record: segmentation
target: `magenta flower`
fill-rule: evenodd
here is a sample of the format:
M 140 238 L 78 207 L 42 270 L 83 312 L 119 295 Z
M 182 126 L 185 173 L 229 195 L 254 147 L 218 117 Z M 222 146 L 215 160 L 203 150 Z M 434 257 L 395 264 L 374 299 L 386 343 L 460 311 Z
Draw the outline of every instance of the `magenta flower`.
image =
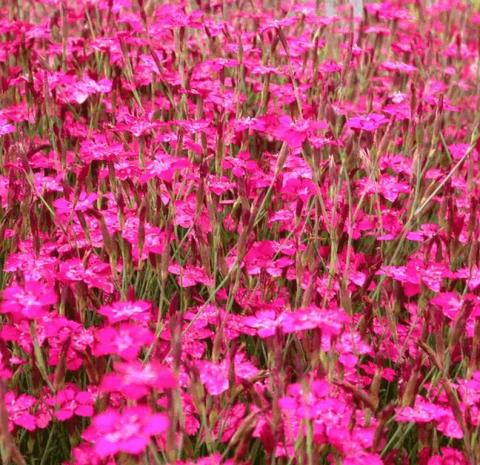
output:
M 106 78 L 102 79 L 97 82 L 87 76 L 77 81 L 69 76 L 70 77 L 65 76 L 63 80 L 64 85 L 62 90 L 66 101 L 72 103 L 76 103 L 81 104 L 85 102 L 89 96 L 98 93 L 109 93 L 112 88 L 112 81 Z
M 13 431 L 16 425 L 29 431 L 33 431 L 39 428 L 46 428 L 51 420 L 51 416 L 47 412 L 43 412 L 44 408 L 41 402 L 40 402 L 34 397 L 27 394 L 21 394 L 17 396 L 12 391 L 8 391 L 5 395 L 5 404 L 8 415 L 8 427 L 9 431 Z
M 109 305 L 104 305 L 99 308 L 98 313 L 106 317 L 111 325 L 118 322 L 125 321 L 130 319 L 145 323 L 149 322 L 150 315 L 151 303 L 139 300 L 137 301 L 121 301 L 115 302 Z
M 188 266 L 184 268 L 177 264 L 173 263 L 168 267 L 168 271 L 174 275 L 179 275 L 179 285 L 185 288 L 194 286 L 198 284 L 202 284 L 209 287 L 213 286 L 213 280 L 208 275 L 201 267 L 197 266 Z
M 343 461 L 343 465 L 384 465 L 384 462 L 378 454 L 364 453 L 352 455 L 346 457 Z
M 384 116 L 384 115 L 376 113 L 370 113 L 372 114 L 362 115 L 355 117 L 349 118 L 346 123 L 348 128 L 362 130 L 368 132 L 372 132 L 376 130 L 380 127 L 388 123 L 389 119 Z
M 287 143 L 290 148 L 294 149 L 302 146 L 303 143 L 307 137 L 307 133 L 309 126 L 305 124 L 298 124 L 294 122 L 288 117 L 280 117 L 278 126 L 273 129 L 272 134 L 278 139 L 283 141 Z
M 398 62 L 384 61 L 380 66 L 384 69 L 390 71 L 402 72 L 403 73 L 410 74 L 418 70 L 417 69 L 416 67 L 402 62 Z
M 259 336 L 263 338 L 271 337 L 275 334 L 277 330 L 282 328 L 282 320 L 278 316 L 275 311 L 271 310 L 259 311 L 255 316 L 251 317 L 245 317 L 244 320 L 245 325 L 256 329 Z
M 249 360 L 244 352 L 239 352 L 235 355 L 233 364 L 234 366 L 234 372 L 236 377 L 240 379 L 250 379 L 255 377 L 259 372 L 258 368 Z
M 396 409 L 395 419 L 400 422 L 405 422 L 424 423 L 435 422 L 436 428 L 448 437 L 459 439 L 463 438 L 463 433 L 454 416 L 451 408 L 429 402 L 420 396 L 417 396 L 416 398 L 414 407 L 401 407 Z
M 177 173 L 187 171 L 185 170 L 192 167 L 188 159 L 184 158 L 173 157 L 163 152 L 159 152 L 146 168 L 142 177 L 142 181 L 145 182 L 152 178 L 157 178 L 164 181 L 171 182 L 176 174 Z
M 55 409 L 54 417 L 61 421 L 65 421 L 71 418 L 75 415 L 82 417 L 91 417 L 94 412 L 95 395 L 88 391 L 80 391 L 76 386 L 72 384 L 57 392 L 55 396 L 47 400 L 46 403 Z
M 39 282 L 28 282 L 21 286 L 15 283 L 3 290 L 3 301 L 0 305 L 0 313 L 10 313 L 22 318 L 35 319 L 47 314 L 50 307 L 57 302 L 57 297 L 54 291 L 46 285 Z
M 114 458 L 110 457 L 104 458 L 98 457 L 95 452 L 93 447 L 89 444 L 84 442 L 72 449 L 72 462 L 67 462 L 63 465 L 116 465 Z
M 39 0 L 2 2 L 0 25 L 0 414 L 0 444 L 15 463 L 29 462 L 33 453 L 45 465 L 65 457 L 68 465 L 156 464 L 171 465 L 250 465 L 243 462 L 324 463 L 339 465 L 465 465 L 476 460 L 480 426 L 480 142 L 478 138 L 480 13 L 467 0 L 287 1 L 276 4 L 262 1 Z
M 80 148 L 80 152 L 82 159 L 85 163 L 90 162 L 95 160 L 114 161 L 118 160 L 125 151 L 122 144 L 115 142 L 111 142 L 106 138 L 104 134 L 95 134 L 89 138 L 82 141 Z
M 453 321 L 461 309 L 463 304 L 457 293 L 453 292 L 444 292 L 438 294 L 430 300 L 431 303 L 440 308 L 442 312 L 445 316 Z
M 132 361 L 128 363 L 116 363 L 114 367 L 114 372 L 106 374 L 102 381 L 100 389 L 106 392 L 118 392 L 130 399 L 137 400 L 146 395 L 153 390 L 161 391 L 162 390 L 175 388 L 177 385 L 177 380 L 170 369 L 155 362 L 144 364 L 136 361 Z
M 182 412 L 184 416 L 185 420 L 185 432 L 189 435 L 195 435 L 201 425 L 198 419 L 198 412 L 193 401 L 191 396 L 184 391 L 180 389 L 180 393 L 182 408 Z M 162 395 L 156 403 L 160 408 L 167 408 L 169 401 L 166 395 Z
M 229 372 L 228 365 L 225 361 L 221 363 L 216 363 L 205 360 L 197 361 L 196 366 L 200 373 L 200 379 L 209 394 L 215 396 L 219 395 L 228 390 L 230 386 L 228 376 Z
M 303 331 L 316 328 L 320 328 L 324 336 L 331 335 L 337 335 L 341 332 L 343 325 L 346 321 L 346 316 L 341 310 L 329 309 L 322 309 L 312 305 L 307 308 L 301 309 L 291 312 L 284 312 L 281 318 L 282 326 L 284 333 L 291 333 Z
M 247 410 L 245 404 L 239 403 L 229 408 L 224 416 L 217 422 L 213 431 L 213 434 L 218 437 L 219 433 L 221 433 L 221 442 L 229 442 L 233 435 L 239 428 Z
M 57 199 L 54 203 L 55 208 L 58 215 L 70 215 L 74 211 L 81 212 L 85 212 L 92 207 L 93 203 L 97 200 L 98 196 L 96 193 L 87 193 L 83 191 L 80 194 L 78 198 L 73 201 L 69 201 L 63 198 Z
M 469 465 L 470 462 L 466 459 L 465 455 L 460 451 L 456 449 L 449 447 L 443 447 L 439 450 L 442 453 L 431 456 L 428 461 L 427 465 Z
M 169 425 L 169 421 L 166 415 L 152 412 L 150 408 L 145 406 L 138 406 L 124 409 L 121 413 L 115 410 L 110 409 L 97 415 L 92 419 L 92 423 L 82 435 L 84 439 L 93 443 L 94 450 L 97 455 L 102 458 L 122 452 L 134 455 L 142 453 L 145 449 L 153 436 L 164 433 L 167 429 Z
M 58 279 L 66 283 L 82 282 L 86 283 L 89 288 L 95 288 L 100 289 L 107 293 L 113 292 L 114 287 L 111 281 L 111 270 L 109 264 L 102 262 L 97 257 L 91 257 L 90 262 L 86 267 L 80 259 L 72 259 L 66 260 L 60 264 L 59 271 L 57 275 Z
M 15 126 L 9 123 L 6 119 L 1 116 L 0 117 L 0 136 L 1 136 L 15 132 Z
M 126 324 L 123 324 L 117 327 L 107 327 L 97 330 L 95 334 L 96 343 L 93 352 L 95 356 L 112 355 L 116 355 L 126 360 L 133 360 L 137 358 L 142 348 L 152 343 L 154 339 L 154 335 L 146 327 Z
M 159 228 L 151 225 L 145 222 L 143 226 L 144 230 L 144 237 L 143 250 L 140 252 L 139 238 L 140 222 L 137 217 L 131 216 L 125 222 L 122 232 L 122 237 L 131 244 L 133 257 L 136 261 L 140 260 L 147 259 L 150 253 L 160 255 L 164 252 L 167 241 L 167 234 Z

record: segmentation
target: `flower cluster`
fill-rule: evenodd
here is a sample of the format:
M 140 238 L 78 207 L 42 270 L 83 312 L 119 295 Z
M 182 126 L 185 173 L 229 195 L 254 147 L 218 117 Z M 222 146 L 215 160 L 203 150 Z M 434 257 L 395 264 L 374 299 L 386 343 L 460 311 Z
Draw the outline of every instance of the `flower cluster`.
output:
M 480 465 L 480 110 L 479 1 L 386 0 L 338 2 L 315 0 L 248 1 L 216 0 L 19 0 L 0 3 L 0 452 L 2 463 L 53 465 L 404 465 Z

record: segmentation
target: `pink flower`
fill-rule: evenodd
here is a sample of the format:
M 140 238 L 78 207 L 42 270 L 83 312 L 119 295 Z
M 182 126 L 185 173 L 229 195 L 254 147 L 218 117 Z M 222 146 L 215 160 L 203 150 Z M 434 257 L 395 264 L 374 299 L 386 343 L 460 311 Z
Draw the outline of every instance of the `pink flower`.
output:
M 97 160 L 114 161 L 120 158 L 125 152 L 123 145 L 117 142 L 112 142 L 108 140 L 104 134 L 95 134 L 90 137 L 82 141 L 80 147 L 80 154 L 82 159 L 85 163 Z
M 457 293 L 453 292 L 445 292 L 443 293 L 438 293 L 435 297 L 430 300 L 431 303 L 440 308 L 442 312 L 445 316 L 453 321 L 461 309 L 463 304 L 459 297 Z
M 395 419 L 399 422 L 405 422 L 424 423 L 435 422 L 436 428 L 446 436 L 449 437 L 459 439 L 463 438 L 463 432 L 455 419 L 452 410 L 448 407 L 446 407 L 426 401 L 421 396 L 417 396 L 416 398 L 414 407 L 401 407 L 396 409 Z
M 103 459 L 95 455 L 94 448 L 90 444 L 86 443 L 80 443 L 78 446 L 72 449 L 72 456 L 73 462 L 67 462 L 63 465 L 116 465 L 115 460 L 112 458 Z
M 109 93 L 112 88 L 112 81 L 106 78 L 102 79 L 97 82 L 88 77 L 84 77 L 80 80 L 77 81 L 73 78 L 69 77 L 62 90 L 65 96 L 65 100 L 68 102 L 81 104 L 85 102 L 89 96 L 98 93 Z
M 256 329 L 258 334 L 262 338 L 267 338 L 272 336 L 276 333 L 277 329 L 281 329 L 282 325 L 282 321 L 277 315 L 275 311 L 271 310 L 267 310 L 263 311 L 257 312 L 255 316 L 247 317 L 244 318 L 244 323 L 248 326 Z
M 0 305 L 0 313 L 11 313 L 17 316 L 29 319 L 35 319 L 47 314 L 50 307 L 57 302 L 57 297 L 55 293 L 51 288 L 44 284 L 39 282 L 28 282 L 21 286 L 17 284 L 12 284 L 3 291 L 3 301 Z
M 122 237 L 131 244 L 133 258 L 137 261 L 143 259 L 147 259 L 150 253 L 160 255 L 164 252 L 165 247 L 167 243 L 167 238 L 166 233 L 159 228 L 152 225 L 146 222 L 143 224 L 144 232 L 143 252 L 140 255 L 139 241 L 140 221 L 138 217 L 130 216 L 125 223 L 122 232 Z
M 216 424 L 213 433 L 216 437 L 221 431 L 221 442 L 227 442 L 231 439 L 233 435 L 239 428 L 247 410 L 245 405 L 241 403 L 238 403 L 229 408 L 224 416 L 222 416 Z
M 100 457 L 106 457 L 121 452 L 136 455 L 142 453 L 145 449 L 150 441 L 151 437 L 165 432 L 169 425 L 169 421 L 166 415 L 152 412 L 150 408 L 145 406 L 125 408 L 120 414 L 117 410 L 110 409 L 94 417 L 91 425 L 82 435 L 83 439 L 87 440 L 93 443 L 95 453 Z
M 308 126 L 294 123 L 291 118 L 283 116 L 279 118 L 279 122 L 278 126 L 273 129 L 272 134 L 278 139 L 283 141 L 287 143 L 290 148 L 294 149 L 302 146 L 303 143 L 307 137 Z
M 1 116 L 0 117 L 0 136 L 1 136 L 15 132 L 15 126 L 9 123 L 6 119 Z
M 168 267 L 168 271 L 173 274 L 179 276 L 179 285 L 185 288 L 194 286 L 198 284 L 202 284 L 209 287 L 213 286 L 213 279 L 209 277 L 202 267 L 196 266 L 188 265 L 184 268 L 180 267 L 180 265 L 173 263 Z
M 303 120 L 295 122 L 288 116 L 283 116 L 283 115 L 278 118 L 278 122 L 272 127 L 272 135 L 276 138 L 287 143 L 288 146 L 292 149 L 296 149 L 300 147 L 310 134 L 319 129 L 324 129 L 328 126 L 322 121 Z
M 325 336 L 331 334 L 337 335 L 341 332 L 343 325 L 346 321 L 346 316 L 342 311 L 333 309 L 322 309 L 313 305 L 302 309 L 298 309 L 293 312 L 284 312 L 282 315 L 282 328 L 285 333 L 290 333 L 303 331 L 316 328 L 320 328 Z
M 132 361 L 127 363 L 116 363 L 114 367 L 115 372 L 106 374 L 103 379 L 101 386 L 101 390 L 108 392 L 117 392 L 121 393 L 130 399 L 136 400 L 146 395 L 153 389 L 158 390 L 171 389 L 177 386 L 177 380 L 170 369 L 155 362 L 144 364 L 137 361 Z
M 56 408 L 54 415 L 58 420 L 63 421 L 70 419 L 75 415 L 82 417 L 91 417 L 94 412 L 95 395 L 87 391 L 80 391 L 78 387 L 72 384 L 60 391 L 53 397 L 47 400 L 47 404 Z
M 164 181 L 171 182 L 176 174 L 176 173 L 181 172 L 179 173 L 185 172 L 188 168 L 192 169 L 192 166 L 187 158 L 179 157 L 174 157 L 164 152 L 158 152 L 155 157 L 146 168 L 141 179 L 144 183 L 145 182 L 153 178 L 157 178 Z
M 240 379 L 250 379 L 254 377 L 258 374 L 259 370 L 253 363 L 249 361 L 245 353 L 243 352 L 238 352 L 234 358 L 234 368 L 235 376 Z
M 96 343 L 93 352 L 95 356 L 112 355 L 116 355 L 126 360 L 133 360 L 137 358 L 142 348 L 152 343 L 154 339 L 154 335 L 146 327 L 124 324 L 117 327 L 107 327 L 97 330 L 95 334 Z
M 349 128 L 353 129 L 364 130 L 362 131 L 372 132 L 378 129 L 379 127 L 388 123 L 389 119 L 384 116 L 384 115 L 376 113 L 370 113 L 372 114 L 362 115 L 355 117 L 349 118 L 346 123 Z
M 94 202 L 97 200 L 98 196 L 96 193 L 89 193 L 82 191 L 77 199 L 73 199 L 72 201 L 69 201 L 64 198 L 59 198 L 53 202 L 55 207 L 57 215 L 70 215 L 73 211 L 78 212 L 85 212 L 92 207 Z
M 14 392 L 10 391 L 5 394 L 5 404 L 8 414 L 9 423 L 8 424 L 9 431 L 13 431 L 16 425 L 29 431 L 33 431 L 39 428 L 43 428 L 47 427 L 50 421 L 51 417 L 47 412 L 42 412 L 44 409 L 43 405 L 34 397 L 27 394 L 21 394 L 16 396 Z M 34 415 L 34 410 L 35 406 L 37 410 Z
M 150 317 L 149 312 L 151 308 L 151 304 L 150 302 L 138 300 L 139 301 L 120 301 L 107 305 L 101 306 L 98 311 L 99 314 L 106 316 L 110 324 L 112 324 L 131 319 L 147 323 Z
M 469 465 L 469 463 L 462 452 L 456 449 L 448 447 L 442 447 L 440 450 L 441 454 L 430 457 L 428 461 L 427 465 Z
M 383 465 L 384 463 L 380 456 L 378 454 L 374 454 L 362 452 L 358 453 L 360 454 L 350 455 L 346 456 L 343 461 L 343 465 Z
M 410 74 L 418 70 L 417 69 L 416 67 L 402 62 L 398 62 L 384 61 L 380 66 L 384 69 L 390 71 L 402 72 L 408 74 Z
M 194 435 L 198 431 L 200 424 L 197 418 L 198 412 L 193 401 L 191 396 L 181 389 L 179 392 L 181 400 L 182 410 L 185 420 L 185 432 L 189 435 Z M 167 408 L 169 401 L 166 395 L 162 395 L 156 403 L 160 408 Z
M 225 361 L 221 363 L 216 363 L 205 360 L 197 361 L 196 365 L 200 373 L 200 379 L 209 394 L 216 396 L 221 394 L 229 389 L 229 384 L 228 373 L 229 375 L 228 365 Z
M 421 396 L 417 396 L 414 407 L 400 407 L 396 409 L 395 419 L 399 422 L 404 422 L 427 423 L 442 418 L 445 414 L 445 409 L 439 405 L 425 401 Z
M 0 351 L 0 380 L 7 380 L 11 378 L 12 374 L 12 372 L 6 363 L 5 363 L 3 354 Z M 12 362 L 12 360 L 9 361 Z
M 111 269 L 108 263 L 101 262 L 96 256 L 92 256 L 86 265 L 79 259 L 75 259 L 75 258 L 63 261 L 60 265 L 60 268 L 57 277 L 61 281 L 70 283 L 77 282 L 85 282 L 89 288 L 95 288 L 100 289 L 107 293 L 113 292 L 114 287 L 111 281 Z

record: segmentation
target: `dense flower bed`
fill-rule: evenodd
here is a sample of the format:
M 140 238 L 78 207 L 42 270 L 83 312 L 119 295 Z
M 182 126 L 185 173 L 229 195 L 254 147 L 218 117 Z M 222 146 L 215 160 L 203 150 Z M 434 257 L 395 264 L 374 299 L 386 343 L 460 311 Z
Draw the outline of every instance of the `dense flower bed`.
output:
M 477 2 L 402 0 L 366 3 L 361 19 L 348 4 L 336 6 L 336 16 L 327 15 L 323 1 L 285 1 L 9 0 L 0 9 L 0 264 L 0 450 L 3 464 L 68 465 L 262 465 L 381 465 L 480 465 L 480 303 L 479 232 L 480 13 Z

